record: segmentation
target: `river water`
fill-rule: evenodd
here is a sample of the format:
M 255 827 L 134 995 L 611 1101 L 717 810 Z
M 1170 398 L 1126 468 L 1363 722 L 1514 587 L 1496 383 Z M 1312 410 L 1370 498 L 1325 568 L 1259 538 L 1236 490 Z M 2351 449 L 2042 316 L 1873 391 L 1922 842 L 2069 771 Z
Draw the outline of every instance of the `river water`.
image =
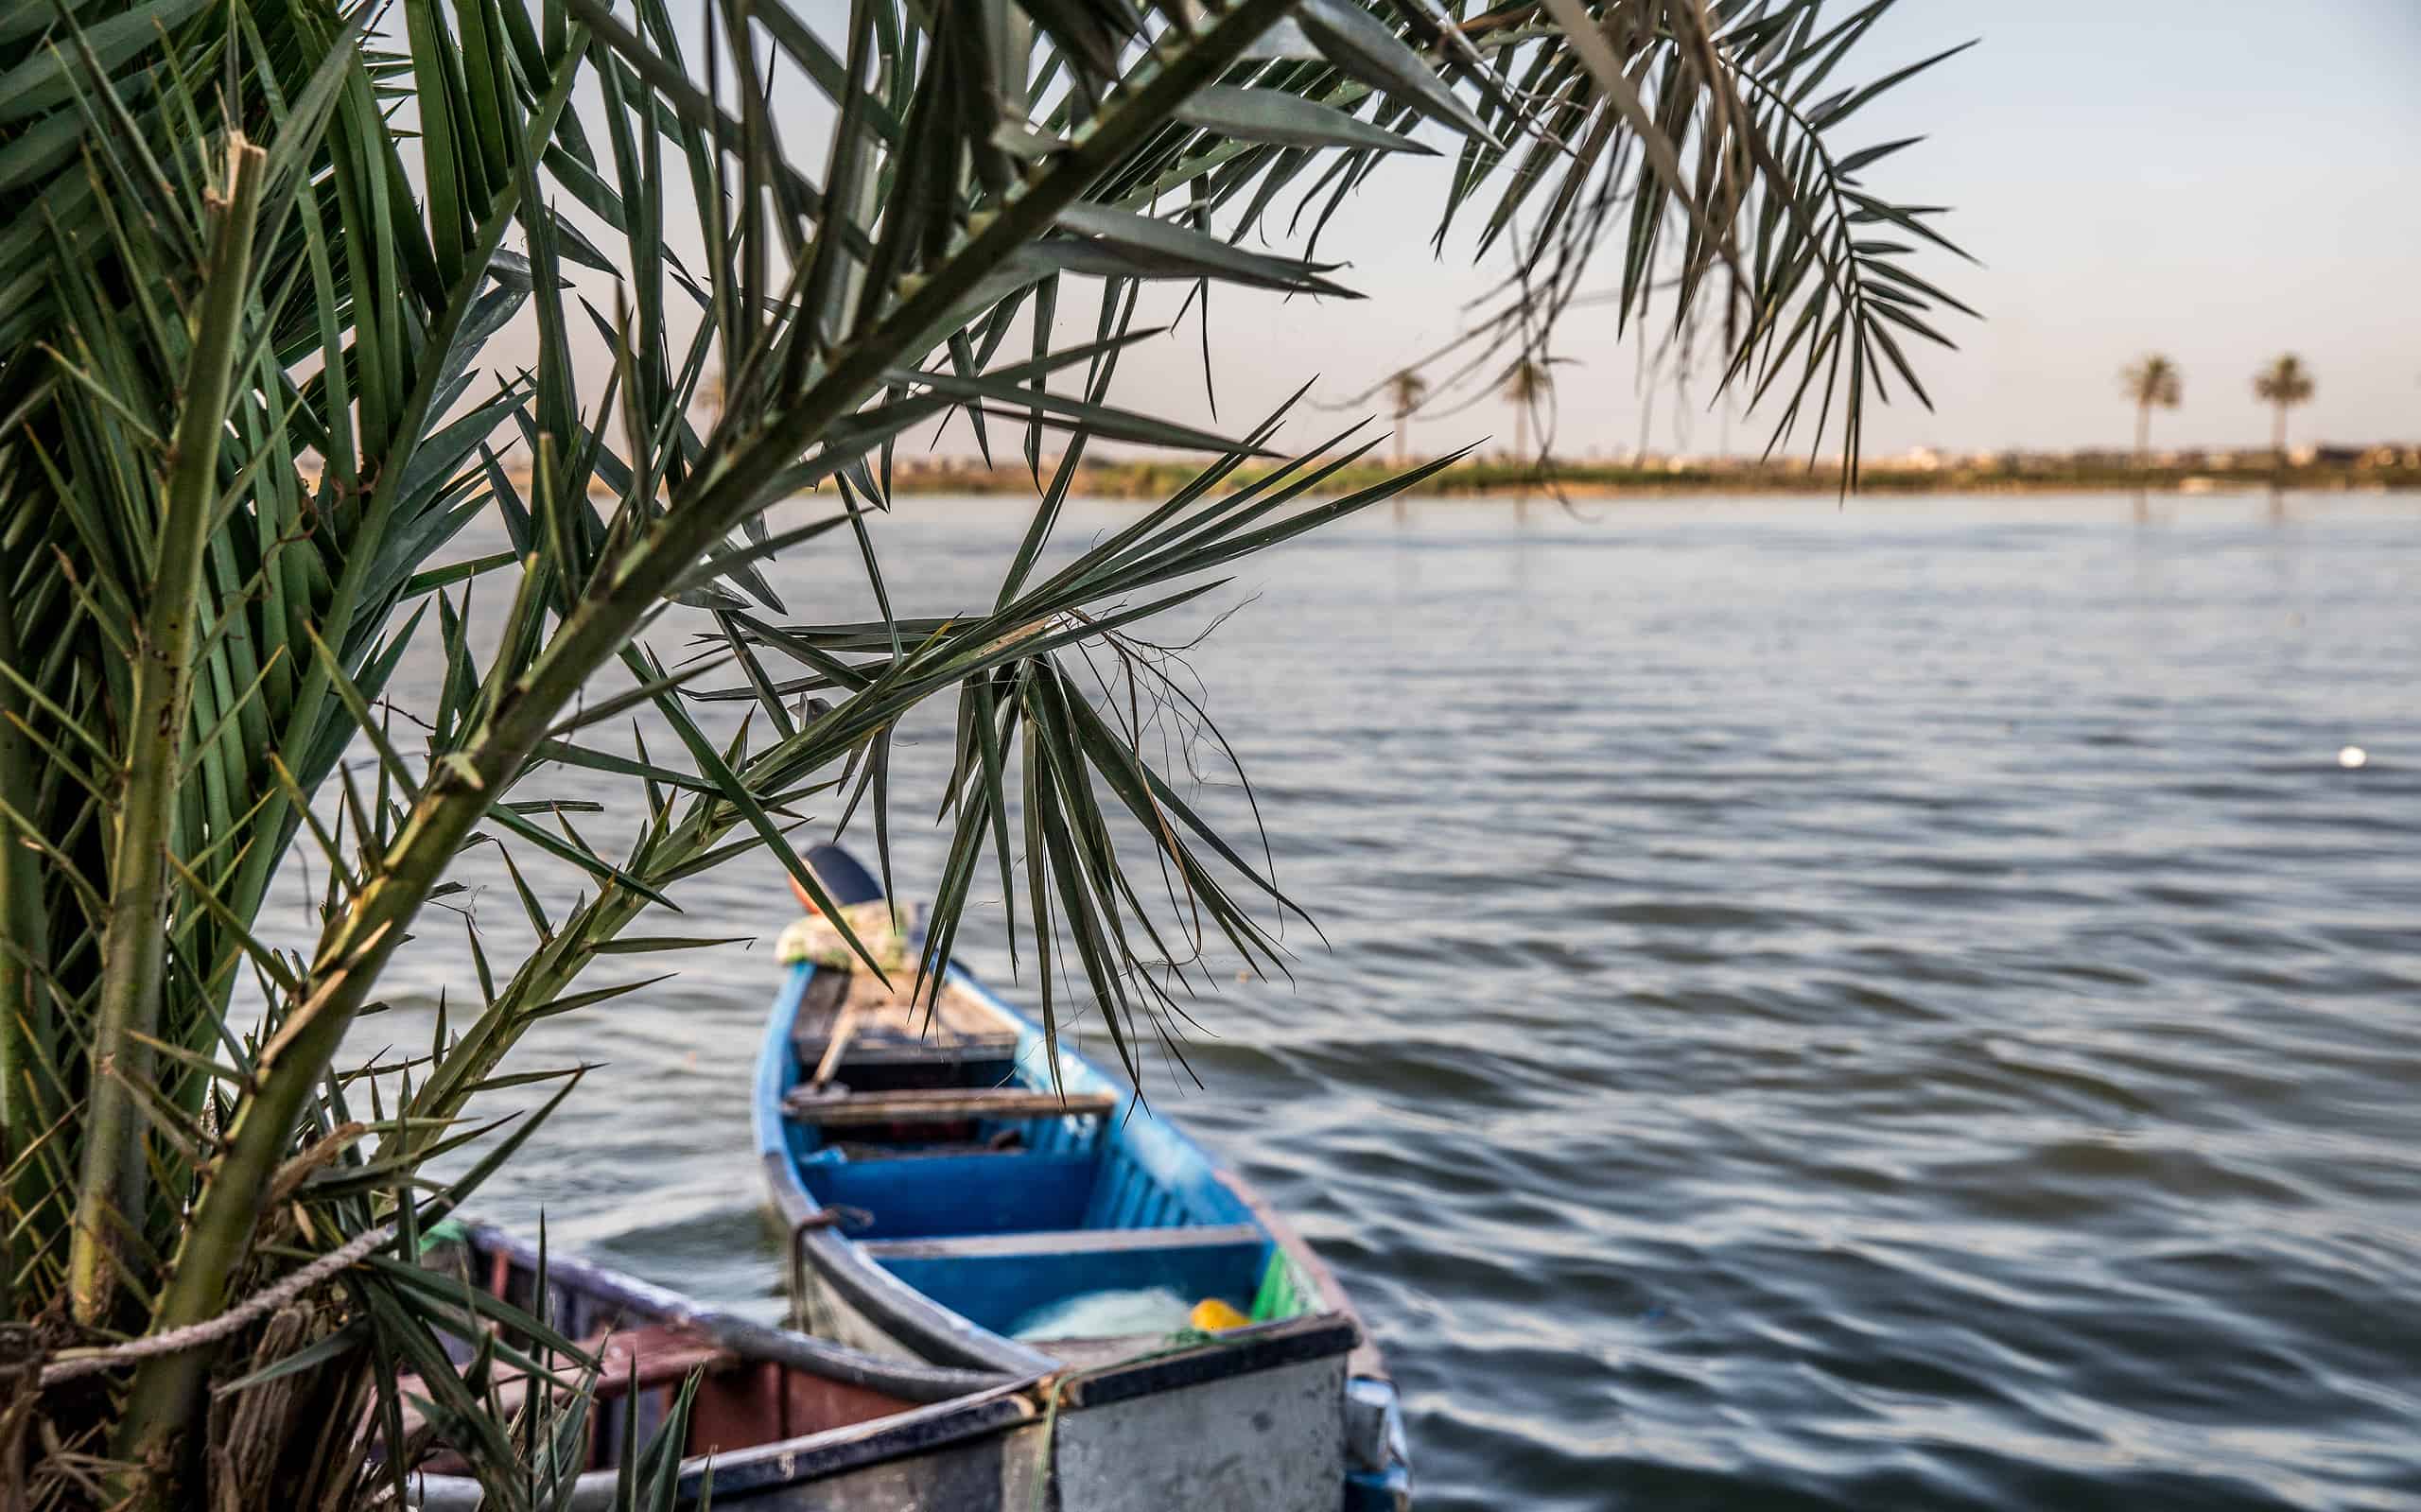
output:
M 2421 1508 L 2421 522 L 2409 500 L 2215 497 L 2134 508 L 2115 498 L 1582 506 L 1432 502 L 1375 513 L 1254 563 L 1214 602 L 1245 607 L 1187 657 L 1257 786 L 1282 884 L 1314 908 L 1328 944 L 1296 927 L 1293 983 L 1231 983 L 1198 1010 L 1197 1087 L 1152 1059 L 1145 1089 L 1290 1212 L 1355 1295 L 1403 1386 L 1424 1508 Z M 599 983 L 673 967 L 673 981 L 544 1025 L 515 1064 L 598 1067 L 480 1207 L 668 1283 L 761 1311 L 778 1295 L 778 1246 L 762 1225 L 744 1094 L 789 901 L 770 866 L 744 862 L 688 885 L 676 932 L 758 935 L 755 947 L 613 961 Z M 912 499 L 877 534 L 904 614 L 982 606 L 1023 521 L 1006 502 Z M 473 991 L 433 912 L 360 1035 L 411 1044 L 438 991 Z M 947 744 L 938 725 L 902 750 L 896 846 L 906 891 L 931 886 L 942 843 L 926 826 Z M 845 547 L 775 574 L 799 619 L 861 613 Z M 968 921 L 964 959 L 1005 984 L 1001 923 L 989 907 Z M 466 900 L 501 951 L 519 908 L 490 876 Z M 532 788 L 629 807 L 627 793 L 575 772 Z M 1071 511 L 1071 542 L 1132 517 L 1106 504 Z

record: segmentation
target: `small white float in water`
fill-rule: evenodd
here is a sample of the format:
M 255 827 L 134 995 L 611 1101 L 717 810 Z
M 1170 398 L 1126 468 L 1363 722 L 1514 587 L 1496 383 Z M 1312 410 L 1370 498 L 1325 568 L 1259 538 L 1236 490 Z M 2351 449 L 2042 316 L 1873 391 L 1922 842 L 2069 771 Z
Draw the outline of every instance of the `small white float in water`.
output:
M 2359 769 L 2366 765 L 2368 758 L 2367 752 L 2362 747 L 2356 745 L 2346 745 L 2338 754 L 2338 761 L 2342 768 L 2348 770 Z

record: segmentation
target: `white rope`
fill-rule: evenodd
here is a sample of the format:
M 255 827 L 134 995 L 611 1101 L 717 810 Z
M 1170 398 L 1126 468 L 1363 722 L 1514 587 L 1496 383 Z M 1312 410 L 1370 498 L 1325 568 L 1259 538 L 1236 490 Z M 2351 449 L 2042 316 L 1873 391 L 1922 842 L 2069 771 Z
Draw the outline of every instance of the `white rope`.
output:
M 43 1367 L 40 1387 L 46 1388 L 138 1360 L 183 1351 L 222 1339 L 365 1258 L 393 1236 L 392 1225 L 364 1232 L 338 1249 L 321 1257 L 263 1292 L 213 1319 L 93 1351 L 76 1351 Z

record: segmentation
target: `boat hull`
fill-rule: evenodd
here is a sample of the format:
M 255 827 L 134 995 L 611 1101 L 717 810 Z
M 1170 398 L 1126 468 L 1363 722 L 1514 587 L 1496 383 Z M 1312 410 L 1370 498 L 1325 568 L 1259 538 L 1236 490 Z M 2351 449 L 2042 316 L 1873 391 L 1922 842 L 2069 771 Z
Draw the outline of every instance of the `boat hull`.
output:
M 677 1337 L 708 1364 L 652 1372 L 643 1347 L 623 1357 L 638 1380 L 592 1419 L 591 1464 L 613 1464 L 630 1434 L 644 1440 L 662 1420 L 672 1394 L 696 1374 L 688 1442 L 700 1452 L 683 1463 L 679 1503 L 782 1512 L 1016 1512 L 1185 1507 L 1200 1512 L 1265 1512 L 1334 1507 L 1344 1442 L 1337 1402 L 1353 1335 L 1334 1319 L 1299 1318 L 1237 1346 L 1179 1347 L 1138 1361 L 1036 1381 L 1013 1381 L 864 1353 L 697 1306 L 679 1295 L 567 1255 L 548 1257 L 546 1296 L 536 1295 L 537 1252 L 524 1241 L 483 1225 L 464 1225 L 448 1240 L 462 1247 L 455 1273 L 517 1306 L 536 1306 L 570 1334 L 605 1341 Z M 466 1512 L 481 1503 L 479 1485 L 463 1476 L 415 1474 L 412 1499 L 427 1512 Z M 579 1477 L 570 1505 L 601 1509 L 615 1504 L 618 1470 L 601 1467 Z M 780 1418 L 839 1426 L 780 1435 L 773 1426 Z
M 1252 1340 L 1080 1372 L 1054 1395 L 1045 1389 L 1055 1422 L 1015 1431 L 1022 1445 L 1001 1464 L 1014 1508 L 1031 1505 L 1033 1477 L 1049 1469 L 1059 1512 L 1112 1512 L 1116 1509 L 1179 1506 L 1215 1512 L 1333 1512 L 1340 1505 L 1340 1468 L 1347 1463 L 1347 1365 L 1359 1335 L 1344 1319 L 1313 1317 L 1269 1327 Z M 862 1310 L 856 1291 L 810 1262 L 799 1271 L 800 1325 L 809 1331 L 876 1357 L 910 1364 L 925 1358 L 896 1331 Z M 989 1502 L 902 1503 L 904 1506 L 990 1505 Z M 1365 1499 L 1343 1505 L 1393 1507 L 1399 1503 Z
M 1049 1450 L 1059 1512 L 1173 1505 L 1277 1512 L 1401 1512 L 1410 1502 L 1401 1410 L 1382 1363 L 1327 1268 L 1246 1185 L 1081 1056 L 1049 1043 L 1042 1029 L 953 965 L 943 987 L 955 1002 L 1015 1031 L 987 1073 L 1108 1108 L 1098 1125 L 1022 1112 L 971 1131 L 1019 1144 L 1014 1164 L 968 1144 L 879 1152 L 885 1159 L 861 1166 L 819 1105 L 799 1099 L 820 1058 L 816 1035 L 846 1037 L 852 990 L 847 973 L 803 963 L 792 968 L 769 1017 L 755 1085 L 759 1157 L 775 1210 L 791 1242 L 799 1326 L 876 1356 L 1068 1381 Z M 1158 1282 L 1188 1295 L 1253 1295 L 1231 1268 L 1264 1265 L 1263 1298 L 1276 1277 L 1289 1305 L 1195 1348 L 1182 1373 L 1156 1372 L 1158 1359 L 1106 1360 L 1081 1347 L 1015 1338 L 1008 1323 L 1036 1299 L 1019 1289 L 1027 1271 L 1052 1261 L 1111 1288 Z M 1054 1216 L 987 1210 L 1016 1195 L 1019 1180 L 1042 1186 L 1021 1195 Z M 1018 1243 L 1026 1228 L 1039 1241 L 1087 1241 L 1057 1256 Z M 1227 1286 L 1201 1279 L 1213 1261 L 1230 1266 Z M 934 1193 L 965 1209 L 933 1219 Z M 828 852 L 810 858 L 825 873 Z
M 1032 1382 L 880 1358 L 696 1305 L 680 1295 L 568 1255 L 547 1257 L 545 1295 L 538 1295 L 539 1257 L 534 1245 L 484 1225 L 462 1225 L 443 1233 L 429 1258 L 491 1295 L 544 1313 L 564 1332 L 601 1350 L 626 1340 L 621 1364 L 635 1379 L 622 1390 L 617 1370 L 600 1375 L 589 1428 L 589 1470 L 576 1478 L 569 1505 L 578 1510 L 617 1506 L 618 1456 L 629 1440 L 644 1441 L 665 1419 L 672 1395 L 695 1379 L 679 1503 L 873 1512 L 963 1506 L 991 1512 L 1029 1507 L 1049 1467 L 1046 1403 Z M 408 1493 L 427 1512 L 466 1512 L 482 1504 L 479 1484 L 462 1474 L 414 1473 Z M 670 1347 L 683 1356 L 671 1369 L 651 1370 L 652 1351 Z

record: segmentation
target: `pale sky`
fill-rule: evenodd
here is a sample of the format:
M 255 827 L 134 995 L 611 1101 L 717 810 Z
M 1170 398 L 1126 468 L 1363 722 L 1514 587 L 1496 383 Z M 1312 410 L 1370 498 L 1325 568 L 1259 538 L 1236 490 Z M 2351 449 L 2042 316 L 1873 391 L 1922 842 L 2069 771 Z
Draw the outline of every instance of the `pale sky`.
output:
M 1866 108 L 1849 148 L 1921 133 L 1929 139 L 1878 166 L 1872 185 L 1890 197 L 1954 205 L 1942 227 L 1984 266 L 1935 258 L 1924 270 L 1987 317 L 1942 325 L 1961 350 L 1912 352 L 1938 412 L 1904 400 L 1870 419 L 1870 456 L 1923 444 L 1958 449 L 2130 445 L 2134 414 L 2117 391 L 2117 369 L 2148 349 L 2168 353 L 2184 370 L 2183 407 L 2154 416 L 2154 444 L 2267 444 L 2269 413 L 2250 393 L 2255 366 L 2285 350 L 2299 353 L 2317 376 L 2317 395 L 2291 422 L 2298 440 L 2421 439 L 2421 0 L 2308 0 L 2290 6 L 2211 0 L 1904 0 L 1855 57 L 1868 78 L 1974 37 L 1980 43 Z M 1320 253 L 1350 262 L 1337 279 L 1371 296 L 1357 304 L 1225 294 L 1213 346 L 1223 410 L 1232 417 L 1317 371 L 1327 376 L 1314 394 L 1340 399 L 1454 334 L 1458 305 L 1491 281 L 1469 267 L 1467 239 L 1433 259 L 1427 238 L 1438 195 L 1421 160 L 1383 171 L 1343 213 Z M 1577 312 L 1559 340 L 1559 452 L 1631 447 L 1637 441 L 1636 350 L 1616 343 L 1610 314 Z M 1190 328 L 1166 350 L 1133 359 L 1127 394 L 1191 420 L 1203 417 L 1196 336 Z M 1414 420 L 1416 448 L 1437 449 L 1511 428 L 1510 408 L 1489 402 L 1455 415 Z M 1678 450 L 1669 394 L 1658 400 L 1650 445 Z M 1717 421 L 1695 417 L 1689 449 L 1714 449 Z M 1763 443 L 1765 426 L 1733 424 L 1734 448 Z
M 2266 445 L 2270 420 L 2250 391 L 2256 366 L 2290 350 L 2315 374 L 2318 393 L 2292 420 L 2296 441 L 2421 440 L 2421 0 L 1903 0 L 1838 76 L 1865 80 L 1971 38 L 1979 44 L 1866 107 L 1837 148 L 1922 134 L 1928 139 L 1871 170 L 1868 186 L 1890 199 L 1953 205 L 1939 225 L 1982 264 L 1931 256 L 1919 269 L 1983 313 L 1982 322 L 1948 315 L 1955 354 L 1908 343 L 1938 409 L 1903 398 L 1869 416 L 1870 457 L 1927 445 L 1952 450 L 2129 446 L 2134 412 L 2118 391 L 2117 370 L 2148 350 L 2168 354 L 2184 371 L 2184 407 L 2154 417 L 2154 445 Z M 1397 158 L 1332 223 L 1318 252 L 1349 265 L 1332 277 L 1369 296 L 1352 303 L 1221 289 L 1211 334 L 1221 430 L 1235 431 L 1315 373 L 1315 401 L 1340 402 L 1456 334 L 1464 306 L 1502 275 L 1503 251 L 1474 269 L 1467 232 L 1435 254 L 1430 242 L 1448 159 Z M 1628 452 L 1641 439 L 1636 345 L 1616 339 L 1610 312 L 1572 314 L 1558 339 L 1558 454 Z M 1190 315 L 1184 329 L 1123 359 L 1115 403 L 1209 425 L 1197 328 Z M 1670 385 L 1658 389 L 1646 442 L 1657 450 L 1755 450 L 1768 427 L 1758 416 L 1723 423 L 1699 395 L 1681 430 Z M 1487 400 L 1413 420 L 1414 449 L 1424 453 L 1514 432 L 1510 406 Z M 822 103 L 799 81 L 777 100 L 792 152 L 820 170 Z M 1143 311 L 1174 314 L 1183 287 L 1155 285 Z M 1089 339 L 1091 316 L 1062 307 L 1065 339 Z M 943 450 L 972 450 L 964 422 L 949 428 Z

